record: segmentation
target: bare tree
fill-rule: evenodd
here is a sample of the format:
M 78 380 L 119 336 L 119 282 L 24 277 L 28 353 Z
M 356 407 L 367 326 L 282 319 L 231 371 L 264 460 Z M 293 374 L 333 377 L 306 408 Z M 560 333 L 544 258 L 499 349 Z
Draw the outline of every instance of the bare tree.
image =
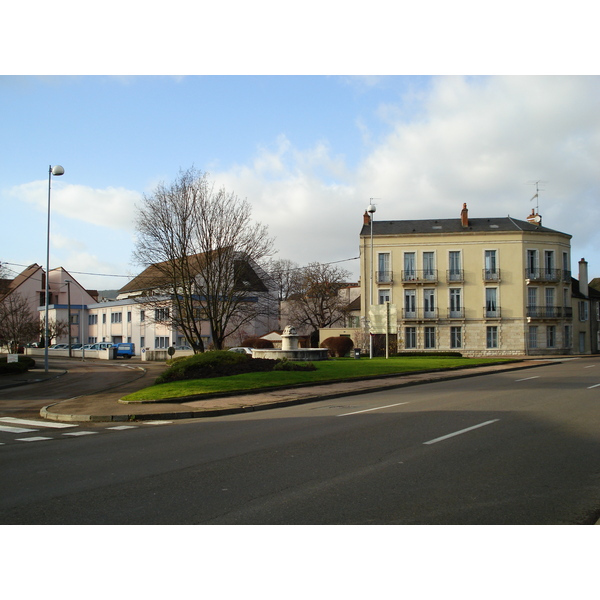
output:
M 14 292 L 4 297 L 0 302 L 0 344 L 7 347 L 9 352 L 16 353 L 20 345 L 39 339 L 40 329 L 39 318 L 30 311 L 28 300 L 18 293 Z
M 339 267 L 313 262 L 298 271 L 294 279 L 293 292 L 289 300 L 289 321 L 299 327 L 305 326 L 311 329 L 313 337 L 317 335 L 319 329 L 332 326 L 343 320 L 347 301 L 339 295 L 339 291 L 346 283 L 350 276 L 349 272 Z
M 222 348 L 226 337 L 269 309 L 257 300 L 268 291 L 258 263 L 266 258 L 272 252 L 273 240 L 267 236 L 267 227 L 251 221 L 251 204 L 222 188 L 216 190 L 206 174 L 191 168 L 181 172 L 170 185 L 159 184 L 151 196 L 144 196 L 142 205 L 137 207 L 138 212 L 136 221 L 137 239 L 134 257 L 138 263 L 151 267 L 146 270 L 148 295 L 140 301 L 150 303 L 153 296 L 172 303 L 171 322 L 184 336 L 195 352 L 203 351 L 201 324 L 203 320 L 209 324 L 214 344 L 217 349 Z
M 264 267 L 271 279 L 276 290 L 279 302 L 288 300 L 291 295 L 294 291 L 295 281 L 301 268 L 297 263 L 287 259 L 275 259 L 267 262 Z

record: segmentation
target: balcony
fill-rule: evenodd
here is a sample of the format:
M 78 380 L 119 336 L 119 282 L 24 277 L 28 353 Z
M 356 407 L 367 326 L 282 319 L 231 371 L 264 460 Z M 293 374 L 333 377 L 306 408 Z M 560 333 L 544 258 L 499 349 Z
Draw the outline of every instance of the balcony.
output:
M 376 271 L 376 279 L 377 283 L 381 283 L 386 284 L 393 283 L 393 272 L 391 271 Z
M 494 306 L 487 306 L 483 308 L 483 314 L 484 318 L 489 319 L 500 319 L 501 317 L 501 311 L 500 307 Z
M 402 282 L 407 283 L 425 284 L 427 283 L 432 284 L 438 282 L 438 274 L 437 269 L 428 269 L 426 270 L 404 270 L 401 272 Z
M 526 317 L 534 319 L 551 319 L 572 318 L 572 307 L 544 306 L 528 306 L 526 309 Z
M 464 270 L 446 270 L 446 283 L 460 283 L 464 282 Z
M 486 282 L 501 282 L 500 273 L 500 269 L 483 269 L 482 273 L 483 281 Z
M 411 310 L 403 309 L 402 314 L 402 320 L 415 320 L 419 321 L 428 320 L 434 320 L 438 319 L 438 309 L 426 310 L 422 308 Z
M 465 311 L 463 306 L 459 308 L 449 308 L 447 314 L 447 318 L 452 319 L 464 319 L 465 315 Z
M 570 281 L 570 271 L 564 271 L 560 269 L 541 268 L 525 268 L 525 278 L 527 282 L 547 282 L 554 283 L 562 281 Z M 569 279 L 565 279 L 567 273 Z

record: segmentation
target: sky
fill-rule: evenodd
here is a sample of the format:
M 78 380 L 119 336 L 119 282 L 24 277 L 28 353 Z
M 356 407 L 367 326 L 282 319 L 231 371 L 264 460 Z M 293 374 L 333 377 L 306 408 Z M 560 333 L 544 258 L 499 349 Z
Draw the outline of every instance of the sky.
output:
M 476 3 L 461 0 L 451 6 L 431 1 L 402 9 L 401 18 L 386 18 L 389 4 L 375 0 L 366 11 L 351 11 L 349 3 L 308 1 L 299 12 L 267 0 L 252 4 L 226 2 L 180 19 L 189 6 L 175 0 L 168 11 L 140 11 L 121 1 L 118 20 L 111 18 L 111 1 L 101 13 L 73 2 L 60 1 L 49 15 L 32 11 L 29 3 L 7 7 L 6 22 L 27 22 L 28 28 L 8 27 L 0 42 L 0 204 L 3 234 L 0 240 L 0 258 L 16 274 L 32 262 L 45 266 L 49 165 L 62 164 L 66 174 L 51 180 L 50 268 L 62 266 L 88 289 L 118 289 L 143 268 L 133 261 L 136 207 L 161 182 L 172 183 L 180 169 L 197 168 L 215 183 L 251 203 L 253 220 L 267 226 L 278 257 L 306 266 L 309 262 L 335 263 L 359 280 L 359 236 L 364 211 L 374 198 L 377 219 L 458 218 L 464 201 L 471 217 L 525 217 L 537 206 L 545 226 L 572 234 L 572 269 L 585 256 L 591 276 L 600 276 L 600 169 L 600 78 L 594 61 L 594 21 L 578 18 L 584 3 L 574 0 L 572 15 L 548 6 L 542 15 L 533 1 L 507 2 L 493 18 L 493 28 Z M 530 201 L 540 181 L 538 203 Z
M 363 214 L 372 197 L 376 207 L 375 219 L 459 218 L 463 202 L 468 203 L 470 218 L 511 216 L 523 220 L 537 207 L 546 226 L 572 235 L 572 269 L 583 256 L 589 263 L 590 276 L 600 276 L 600 77 L 594 76 L 243 76 L 1 76 L 0 101 L 3 138 L 0 165 L 0 203 L 4 217 L 0 256 L 16 272 L 34 262 L 45 265 L 49 165 L 61 164 L 66 174 L 52 178 L 50 267 L 62 266 L 88 289 L 120 288 L 142 268 L 133 262 L 136 206 L 161 182 L 170 183 L 181 170 L 192 166 L 208 174 L 212 181 L 251 203 L 252 219 L 267 226 L 277 252 L 276 256 L 303 265 L 313 262 L 336 262 L 358 280 L 358 246 Z M 532 201 L 536 180 L 540 197 Z

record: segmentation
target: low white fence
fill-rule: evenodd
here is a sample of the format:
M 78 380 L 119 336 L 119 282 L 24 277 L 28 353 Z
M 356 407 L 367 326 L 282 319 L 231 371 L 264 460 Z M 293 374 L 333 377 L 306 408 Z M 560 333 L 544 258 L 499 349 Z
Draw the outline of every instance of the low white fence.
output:
M 92 359 L 113 360 L 113 353 L 112 349 L 96 350 L 71 349 L 71 357 L 80 359 L 87 358 Z M 145 361 L 158 361 L 165 362 L 171 358 L 166 349 L 162 350 L 152 350 L 144 347 L 141 352 L 137 351 L 134 359 Z M 58 350 L 48 349 L 48 356 L 51 358 L 62 358 L 69 357 L 69 351 L 66 349 L 56 349 Z M 45 348 L 25 348 L 25 354 L 37 358 L 43 358 L 45 355 Z M 188 356 L 193 354 L 193 350 L 176 350 L 174 357 Z

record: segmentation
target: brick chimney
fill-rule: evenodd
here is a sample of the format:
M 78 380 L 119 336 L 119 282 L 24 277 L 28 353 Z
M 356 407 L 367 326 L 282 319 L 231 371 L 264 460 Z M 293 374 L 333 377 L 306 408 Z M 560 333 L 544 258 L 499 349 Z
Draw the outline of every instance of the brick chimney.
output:
M 461 224 L 463 228 L 469 227 L 467 203 L 463 203 L 463 207 L 461 211 Z
M 370 215 L 369 215 L 367 211 L 366 210 L 363 216 L 364 221 L 364 225 L 370 225 L 371 221 Z
M 579 262 L 579 290 L 581 294 L 587 297 L 589 295 L 588 282 L 588 264 L 583 257 Z

